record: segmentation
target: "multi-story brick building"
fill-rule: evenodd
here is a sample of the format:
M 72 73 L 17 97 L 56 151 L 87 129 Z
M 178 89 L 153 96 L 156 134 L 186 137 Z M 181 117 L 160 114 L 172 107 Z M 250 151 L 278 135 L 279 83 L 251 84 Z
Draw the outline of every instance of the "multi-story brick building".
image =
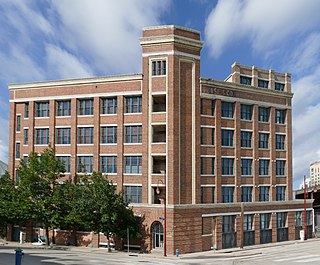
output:
M 316 161 L 310 164 L 310 179 L 309 186 L 316 186 L 320 185 L 320 161 Z
M 66 176 L 71 178 L 84 169 L 88 174 L 94 170 L 104 172 L 117 186 L 117 191 L 124 190 L 126 198 L 130 200 L 135 212 L 144 219 L 144 239 L 142 245 L 145 250 L 164 247 L 164 219 L 164 207 L 160 202 L 166 201 L 167 220 L 166 248 L 172 255 L 177 247 L 182 253 L 241 246 L 244 233 L 244 245 L 296 239 L 295 222 L 301 220 L 300 214 L 303 208 L 303 201 L 292 201 L 292 110 L 291 75 L 233 63 L 231 74 L 224 82 L 200 77 L 200 52 L 202 45 L 199 31 L 175 26 L 158 26 L 144 29 L 140 42 L 142 46 L 142 74 L 18 84 L 10 84 L 10 150 L 9 171 L 14 177 L 19 161 L 32 152 L 41 152 L 49 143 L 54 146 L 58 157 L 66 163 Z M 313 207 L 308 200 L 308 211 Z

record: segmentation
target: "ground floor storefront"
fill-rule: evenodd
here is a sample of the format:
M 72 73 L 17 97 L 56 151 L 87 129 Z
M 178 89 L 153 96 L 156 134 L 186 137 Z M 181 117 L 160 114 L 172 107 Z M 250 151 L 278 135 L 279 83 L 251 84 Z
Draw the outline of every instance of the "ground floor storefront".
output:
M 205 251 L 213 249 L 223 249 L 276 242 L 299 239 L 304 221 L 304 205 L 303 200 L 283 202 L 216 204 L 186 205 L 167 205 L 165 209 L 163 205 L 133 205 L 134 212 L 140 221 L 141 239 L 133 238 L 129 235 L 125 238 L 114 238 L 108 243 L 117 250 L 141 251 L 147 253 L 166 250 L 167 255 L 175 255 L 177 251 L 181 254 Z M 74 245 L 92 247 L 107 247 L 108 241 L 105 235 L 92 232 L 75 232 L 55 229 L 49 231 L 49 242 L 53 241 L 58 245 Z M 23 226 L 12 225 L 8 228 L 7 239 L 15 241 L 24 240 L 28 242 L 36 241 L 39 236 L 45 236 L 45 230 L 29 225 Z M 313 221 L 312 200 L 308 200 L 306 209 L 307 215 L 307 234 L 308 238 L 312 237 L 314 232 Z

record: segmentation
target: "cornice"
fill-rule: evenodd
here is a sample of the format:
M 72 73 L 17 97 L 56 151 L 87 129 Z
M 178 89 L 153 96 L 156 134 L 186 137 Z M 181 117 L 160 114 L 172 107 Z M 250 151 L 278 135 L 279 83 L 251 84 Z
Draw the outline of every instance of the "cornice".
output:
M 180 29 L 184 31 L 187 31 L 198 34 L 200 35 L 200 31 L 193 29 L 187 28 L 182 26 L 172 25 L 158 25 L 160 26 L 155 26 L 145 27 L 144 26 L 143 31 L 153 30 L 160 29 Z
M 223 81 L 206 78 L 200 78 L 200 85 L 216 86 L 225 88 L 230 89 L 235 89 L 239 91 L 254 93 L 259 94 L 269 95 L 278 97 L 293 98 L 293 93 L 278 91 L 274 91 L 269 89 L 261 88 L 239 84 L 236 83 Z
M 60 80 L 56 80 L 41 82 L 19 83 L 21 84 L 9 84 L 8 88 L 9 90 L 26 89 L 38 88 L 47 87 L 53 87 L 60 86 L 73 85 L 92 84 L 108 82 L 134 81 L 141 81 L 142 79 L 142 74 L 135 74 L 131 75 L 122 75 L 112 76 L 102 77 L 84 78 L 74 79 Z

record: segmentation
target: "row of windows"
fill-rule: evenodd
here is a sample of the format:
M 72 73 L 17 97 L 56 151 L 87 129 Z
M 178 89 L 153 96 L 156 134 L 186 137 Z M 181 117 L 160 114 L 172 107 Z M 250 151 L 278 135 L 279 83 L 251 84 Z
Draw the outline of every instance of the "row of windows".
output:
M 222 187 L 222 203 L 233 203 L 234 201 L 234 187 Z M 253 187 L 251 186 L 242 186 L 241 189 L 241 202 L 252 202 L 252 191 Z M 262 202 L 266 201 L 270 201 L 270 187 L 268 186 L 260 186 L 259 189 L 259 201 Z M 286 187 L 284 186 L 276 186 L 276 201 L 285 201 L 286 199 Z
M 134 126 L 125 126 L 124 135 L 124 143 L 142 143 L 142 125 L 136 125 Z M 117 143 L 117 126 L 102 126 L 100 133 L 100 143 L 104 144 L 108 144 Z M 78 127 L 77 142 L 79 144 L 93 144 L 94 131 L 94 127 Z M 71 144 L 71 128 L 56 128 L 56 144 Z M 35 130 L 35 145 L 49 145 L 49 128 L 39 128 Z M 24 129 L 24 145 L 28 145 L 28 129 Z
M 234 115 L 235 103 L 229 102 L 221 102 L 221 117 L 228 118 L 234 118 Z M 252 120 L 253 112 L 253 105 L 241 104 L 240 109 L 240 116 L 241 120 L 246 120 L 250 121 Z M 207 115 L 214 116 L 214 111 L 215 107 L 214 100 L 211 100 L 211 104 L 210 106 L 202 99 L 201 98 L 200 113 L 203 115 Z M 270 108 L 266 107 L 258 107 L 258 121 L 263 122 L 269 122 L 270 112 Z M 279 109 L 275 109 L 275 123 L 278 124 L 285 124 L 286 116 L 286 110 Z M 206 100 L 206 102 L 210 102 L 210 101 Z
M 240 76 L 240 84 L 242 84 L 250 86 L 252 85 L 252 78 L 247 76 Z M 258 79 L 258 87 L 263 88 L 268 88 L 269 86 L 269 81 L 261 79 Z M 275 82 L 275 90 L 278 91 L 284 91 L 285 83 Z
M 214 172 L 215 164 L 215 157 L 201 157 L 200 165 L 200 169 L 201 175 L 215 175 L 215 170 Z M 234 174 L 234 158 L 221 158 L 221 163 L 222 175 L 233 176 Z M 241 158 L 241 176 L 252 176 L 252 171 L 253 159 L 247 158 Z M 259 176 L 270 176 L 270 159 L 259 159 Z M 276 160 L 276 176 L 286 176 L 286 160 Z
M 128 96 L 124 98 L 124 113 L 142 113 L 142 96 Z M 117 114 L 117 97 L 112 97 L 108 98 L 100 98 L 100 114 Z M 77 115 L 94 115 L 94 99 L 90 98 L 88 99 L 77 99 Z M 71 100 L 57 100 L 56 103 L 55 115 L 59 117 L 66 116 L 71 116 Z M 50 105 L 49 101 L 35 102 L 35 117 L 50 117 Z M 29 103 L 25 103 L 25 108 L 24 117 L 27 118 L 29 117 Z M 17 131 L 20 131 L 20 114 L 17 117 Z
M 200 143 L 203 145 L 214 145 L 215 141 L 214 140 L 214 128 L 201 127 L 200 134 Z M 230 129 L 221 129 L 221 147 L 234 147 L 234 130 Z M 241 131 L 240 136 L 241 147 L 246 148 L 252 148 L 252 132 L 248 131 Z M 258 144 L 259 148 L 264 149 L 269 149 L 269 133 L 259 133 L 259 140 Z M 277 150 L 285 150 L 285 135 L 281 134 L 276 134 L 276 141 L 275 145 Z
M 142 174 L 142 156 L 124 156 L 124 173 L 129 174 Z M 117 156 L 100 156 L 100 172 L 105 173 L 117 173 Z M 77 156 L 77 172 L 82 173 L 93 173 L 93 156 Z M 70 156 L 56 156 L 60 161 L 64 162 L 65 168 L 65 173 L 70 173 Z

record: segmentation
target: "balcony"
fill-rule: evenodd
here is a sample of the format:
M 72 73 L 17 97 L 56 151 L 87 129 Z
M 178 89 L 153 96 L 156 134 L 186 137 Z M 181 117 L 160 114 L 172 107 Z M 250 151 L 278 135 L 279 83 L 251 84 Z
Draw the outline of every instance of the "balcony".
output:
M 166 125 L 154 125 L 153 127 L 153 131 L 152 142 L 155 143 L 166 143 Z
M 153 98 L 153 102 L 152 111 L 155 112 L 166 112 L 166 95 L 154 95 Z

